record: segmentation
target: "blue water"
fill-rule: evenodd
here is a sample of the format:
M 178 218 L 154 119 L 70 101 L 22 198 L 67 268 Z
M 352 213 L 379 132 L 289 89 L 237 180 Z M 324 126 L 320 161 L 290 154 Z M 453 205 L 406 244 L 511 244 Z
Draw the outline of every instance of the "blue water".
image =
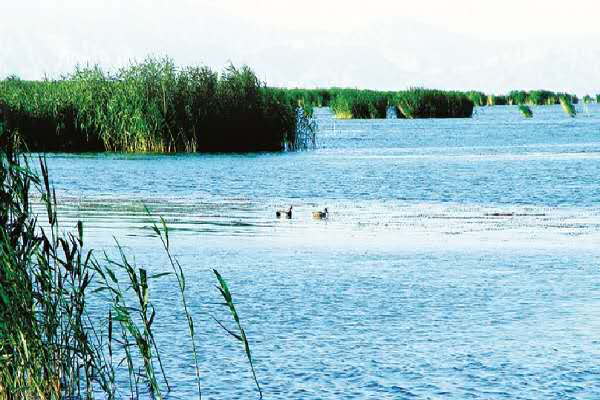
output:
M 165 217 L 171 228 L 171 243 L 188 277 L 190 302 L 199 335 L 204 399 L 257 398 L 242 347 L 221 330 L 209 315 L 227 320 L 226 310 L 220 307 L 210 268 L 218 268 L 229 282 L 252 345 L 258 376 L 266 399 L 600 399 L 600 106 L 590 105 L 572 120 L 557 107 L 533 107 L 534 119 L 524 120 L 514 107 L 479 108 L 471 120 L 333 120 L 326 110 L 318 110 L 318 150 L 297 153 L 238 155 L 118 155 L 112 154 L 50 155 L 48 161 L 60 201 L 64 227 L 73 226 L 76 219 L 84 220 L 87 245 L 111 251 L 114 236 L 131 250 L 138 264 L 154 272 L 170 270 L 155 238 L 150 236 L 144 206 Z M 156 327 L 173 390 L 169 399 L 187 399 L 195 394 L 194 371 L 184 317 L 181 313 L 173 280 L 168 277 L 154 282 L 150 292 L 158 311 Z M 276 220 L 274 210 L 295 206 L 293 220 Z M 310 212 L 328 207 L 332 214 L 328 221 L 313 221 Z

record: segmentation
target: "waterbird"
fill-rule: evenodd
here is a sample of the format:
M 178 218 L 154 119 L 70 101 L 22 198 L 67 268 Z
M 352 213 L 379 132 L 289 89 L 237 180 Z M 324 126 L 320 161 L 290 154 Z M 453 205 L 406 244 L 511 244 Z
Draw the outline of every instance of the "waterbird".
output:
M 276 211 L 276 216 L 277 218 L 281 218 L 285 216 L 287 219 L 291 219 L 292 217 L 292 210 L 293 206 L 290 206 L 288 210 L 289 211 L 285 211 L 281 210 Z
M 312 214 L 313 218 L 316 219 L 327 219 L 328 217 L 328 209 L 326 208 L 325 207 L 324 211 L 313 211 Z

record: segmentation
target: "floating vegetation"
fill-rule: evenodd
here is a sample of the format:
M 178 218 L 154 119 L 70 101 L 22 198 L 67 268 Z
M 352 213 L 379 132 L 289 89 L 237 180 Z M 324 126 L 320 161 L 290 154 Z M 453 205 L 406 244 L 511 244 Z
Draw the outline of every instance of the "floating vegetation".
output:
M 399 92 L 394 96 L 393 100 L 402 116 L 409 119 L 416 118 L 468 118 L 472 116 L 474 104 L 465 93 L 459 92 L 416 88 L 405 91 Z
M 154 232 L 161 242 L 172 268 L 171 272 L 153 274 L 137 265 L 117 242 L 118 256 L 114 259 L 105 254 L 100 259 L 84 246 L 84 226 L 78 222 L 74 233 L 64 233 L 58 222 L 56 196 L 51 186 L 45 161 L 40 159 L 41 176 L 34 173 L 25 159 L 14 152 L 16 138 L 5 134 L 0 137 L 0 398 L 39 399 L 146 398 L 163 399 L 173 386 L 163 362 L 154 325 L 163 315 L 153 302 L 152 293 L 155 280 L 172 279 L 179 289 L 180 303 L 166 312 L 180 312 L 186 319 L 191 351 L 187 354 L 195 367 L 198 398 L 201 398 L 199 355 L 196 344 L 197 338 L 191 313 L 188 308 L 185 276 L 177 258 L 171 254 L 167 224 L 161 218 L 161 225 L 153 225 Z M 227 303 L 227 314 L 234 320 L 227 323 L 218 320 L 219 325 L 242 343 L 260 398 L 262 394 L 256 374 L 248 339 L 235 309 L 231 293 L 223 277 L 215 271 L 219 291 Z M 31 202 L 41 197 L 45 216 L 32 213 Z M 37 222 L 45 219 L 43 226 Z
M 133 64 L 110 75 L 98 67 L 80 68 L 66 78 L 53 81 L 23 81 L 12 77 L 0 82 L 0 106 L 3 110 L 7 130 L 18 133 L 30 150 L 49 151 L 64 150 L 68 151 L 189 152 L 199 151 L 214 152 L 279 151 L 296 142 L 296 113 L 299 105 L 297 99 L 285 90 L 266 87 L 248 67 L 237 68 L 231 65 L 220 75 L 205 67 L 177 68 L 171 60 L 148 58 L 144 62 Z M 311 105 L 301 104 L 307 116 L 311 113 Z
M 531 118 L 533 117 L 533 113 L 530 107 L 526 105 L 519 105 L 519 110 L 522 114 L 523 116 L 527 118 Z
M 570 98 L 566 96 L 561 96 L 559 101 L 561 106 L 563 110 L 567 115 L 571 117 L 575 117 L 576 115 L 576 111 L 574 106 Z

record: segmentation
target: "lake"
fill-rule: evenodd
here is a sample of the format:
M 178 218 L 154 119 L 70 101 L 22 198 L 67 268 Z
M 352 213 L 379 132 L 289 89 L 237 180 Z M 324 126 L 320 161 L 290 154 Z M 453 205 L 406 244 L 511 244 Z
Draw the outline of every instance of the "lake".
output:
M 600 399 L 600 106 L 580 104 L 577 118 L 566 118 L 559 106 L 533 107 L 534 119 L 524 119 L 512 105 L 476 109 L 473 119 L 439 120 L 334 120 L 326 109 L 316 110 L 318 149 L 305 152 L 222 155 L 49 154 L 50 175 L 58 193 L 63 227 L 71 228 L 79 218 L 84 222 L 86 243 L 95 249 L 113 251 L 115 237 L 133 253 L 138 264 L 154 273 L 170 270 L 158 240 L 151 235 L 144 204 L 169 222 L 172 248 L 184 267 L 201 350 L 203 399 L 257 398 L 242 346 L 230 338 L 210 317 L 229 321 L 215 289 L 211 268 L 217 268 L 228 280 L 250 340 L 265 399 L 504 399 Z M 187 330 L 172 277 L 163 277 L 150 287 L 158 313 L 156 327 L 169 377 L 174 386 L 170 399 L 188 399 L 195 394 L 194 372 Z M 274 211 L 293 205 L 293 219 L 276 220 Z M 311 219 L 311 212 L 327 207 L 331 213 L 327 221 Z

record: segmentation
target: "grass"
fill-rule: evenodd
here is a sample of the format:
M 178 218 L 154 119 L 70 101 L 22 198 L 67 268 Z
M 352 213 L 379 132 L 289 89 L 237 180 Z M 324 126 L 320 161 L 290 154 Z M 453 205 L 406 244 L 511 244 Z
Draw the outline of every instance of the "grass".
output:
M 467 118 L 472 116 L 474 104 L 467 95 L 461 92 L 433 90 L 429 89 L 416 88 L 394 94 L 393 101 L 402 116 L 409 119 L 416 118 Z
M 576 111 L 574 106 L 569 96 L 561 96 L 559 100 L 560 102 L 561 107 L 565 113 L 566 114 L 572 118 L 576 116 Z
M 169 312 L 182 312 L 186 317 L 190 343 L 190 355 L 195 364 L 198 398 L 202 397 L 198 348 L 193 318 L 187 302 L 188 297 L 183 269 L 171 252 L 167 224 L 161 219 L 161 225 L 154 224 L 153 229 L 170 261 L 172 272 L 152 275 L 144 268 L 138 267 L 117 241 L 118 257 L 114 259 L 105 254 L 98 257 L 84 245 L 85 232 L 83 224 L 79 222 L 74 233 L 65 233 L 59 223 L 56 198 L 44 159 L 40 158 L 40 175 L 34 173 L 27 159 L 15 152 L 17 137 L 5 133 L 0 135 L 0 398 L 44 399 L 149 397 L 163 400 L 173 385 L 163 364 L 154 325 L 162 314 L 152 302 L 152 289 L 156 280 L 171 279 L 178 285 L 182 307 Z M 256 374 L 247 336 L 241 325 L 231 294 L 223 277 L 215 271 L 219 292 L 226 297 L 227 309 L 233 317 L 237 333 L 219 321 L 222 327 L 241 341 L 252 371 L 259 398 L 262 393 Z M 32 202 L 38 195 L 45 209 L 43 216 L 32 212 Z
M 530 107 L 526 105 L 519 105 L 519 110 L 523 116 L 527 118 L 531 118 L 533 117 L 533 113 Z
M 229 65 L 220 75 L 205 67 L 177 68 L 170 59 L 149 58 L 140 63 L 135 63 L 112 74 L 103 71 L 100 67 L 80 68 L 65 78 L 53 81 L 23 81 L 12 77 L 0 82 L 0 104 L 8 130 L 19 134 L 30 150 L 49 151 L 63 150 L 71 151 L 178 152 L 217 152 L 278 151 L 297 146 L 297 104 L 295 98 L 286 92 L 266 87 L 248 67 L 237 68 Z

